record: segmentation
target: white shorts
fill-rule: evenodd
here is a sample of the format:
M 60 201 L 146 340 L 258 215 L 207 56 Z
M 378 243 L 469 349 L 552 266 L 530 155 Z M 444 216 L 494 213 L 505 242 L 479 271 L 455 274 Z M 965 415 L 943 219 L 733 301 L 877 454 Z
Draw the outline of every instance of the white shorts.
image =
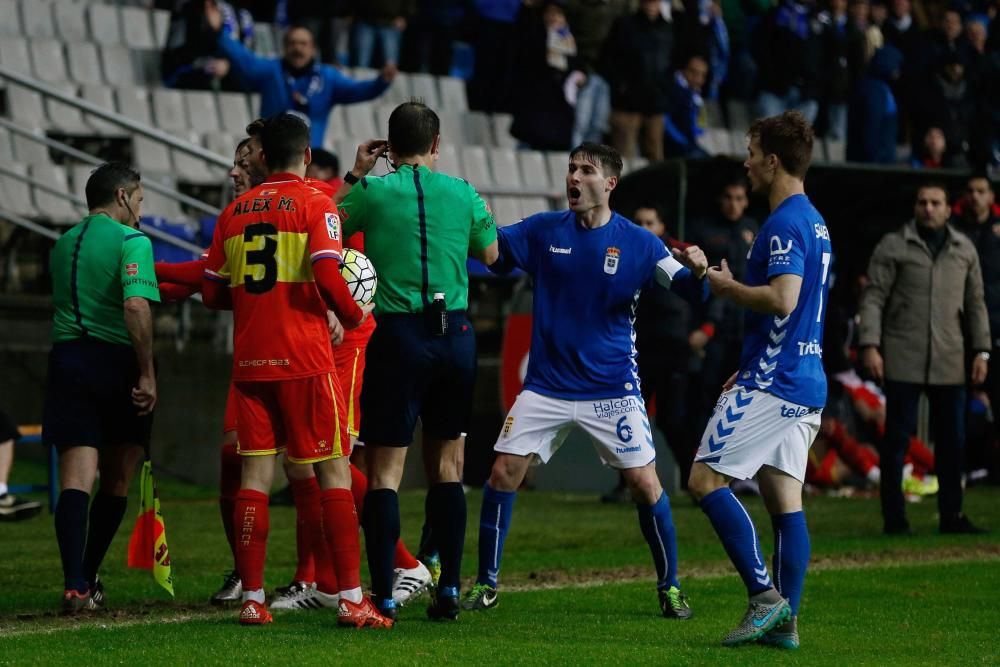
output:
M 737 479 L 750 479 L 765 465 L 778 469 L 804 482 L 809 450 L 819 430 L 822 409 L 798 405 L 762 391 L 736 386 L 720 396 L 703 436 L 695 461 L 704 463 L 718 472 Z
M 644 403 L 640 395 L 611 399 L 576 401 L 548 397 L 525 389 L 518 396 L 506 419 L 494 448 L 498 452 L 533 457 L 533 464 L 546 463 L 561 445 L 572 428 L 577 425 L 587 433 L 604 464 L 617 469 L 640 468 L 655 460 L 655 449 Z

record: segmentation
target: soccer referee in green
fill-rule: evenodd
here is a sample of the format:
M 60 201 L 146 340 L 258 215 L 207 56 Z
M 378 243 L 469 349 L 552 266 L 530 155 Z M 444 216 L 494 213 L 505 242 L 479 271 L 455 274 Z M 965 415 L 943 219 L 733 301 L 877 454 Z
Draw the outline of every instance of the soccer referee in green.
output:
M 383 615 L 397 615 L 392 595 L 394 551 L 401 530 L 397 490 L 418 416 L 422 421 L 424 454 L 431 476 L 426 504 L 427 520 L 439 550 L 442 574 L 427 614 L 434 619 L 457 619 L 460 569 L 466 521 L 466 502 L 461 482 L 464 436 L 469 427 L 476 367 L 475 335 L 466 314 L 468 298 L 467 256 L 474 256 L 488 265 L 497 260 L 497 235 L 491 212 L 472 186 L 464 180 L 432 171 L 441 141 L 437 114 L 422 103 L 410 102 L 398 106 L 389 117 L 387 142 L 375 141 L 360 145 L 354 168 L 345 177 L 345 186 L 337 193 L 345 239 L 359 230 L 365 234 L 365 250 L 379 274 L 379 288 L 375 296 L 377 326 L 369 343 L 361 400 L 360 441 L 365 443 L 370 482 L 362 517 L 374 595 Z M 380 178 L 364 177 L 386 151 L 396 171 Z
M 57 240 L 51 258 L 54 309 L 53 344 L 49 357 L 43 425 L 43 440 L 59 450 L 61 491 L 54 519 L 65 579 L 63 605 L 68 613 L 102 605 L 105 594 L 96 574 L 124 515 L 129 482 L 149 443 L 152 411 L 157 398 L 152 348 L 153 330 L 149 301 L 159 302 L 151 242 L 138 228 L 143 192 L 138 173 L 123 163 L 105 163 L 94 171 L 85 186 L 89 215 Z M 90 494 L 99 468 L 100 490 L 90 504 Z

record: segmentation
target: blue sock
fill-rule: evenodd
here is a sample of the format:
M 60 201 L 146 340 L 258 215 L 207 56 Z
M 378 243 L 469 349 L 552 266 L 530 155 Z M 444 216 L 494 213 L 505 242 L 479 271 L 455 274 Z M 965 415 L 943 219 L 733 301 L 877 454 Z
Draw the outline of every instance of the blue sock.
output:
M 496 587 L 505 539 L 509 529 L 516 492 L 504 492 L 493 489 L 488 482 L 484 484 L 479 533 L 479 568 L 476 583 Z
M 772 566 L 775 573 L 775 584 L 779 593 L 789 601 L 793 616 L 797 616 L 810 555 L 810 541 L 804 511 L 771 516 L 775 539 L 775 553 Z
M 761 549 L 754 525 L 746 510 L 728 487 L 723 487 L 703 497 L 700 503 L 701 508 L 708 517 L 721 540 L 726 551 L 743 580 L 750 596 L 766 591 L 772 586 L 767 570 L 766 564 L 761 556 Z
M 456 596 L 460 585 L 460 576 L 462 553 L 464 548 L 467 513 L 466 501 L 463 486 L 458 482 L 432 484 L 428 490 L 426 506 L 429 523 L 440 556 L 441 572 L 438 585 L 439 597 L 449 594 L 446 589 L 455 588 Z
M 372 581 L 372 589 L 376 603 L 392 599 L 392 589 L 394 574 L 395 547 L 400 535 L 400 521 L 398 497 L 397 492 L 391 489 L 377 489 L 367 491 L 363 512 L 362 523 L 365 535 L 367 558 Z
M 640 527 L 652 553 L 657 575 L 657 589 L 666 589 L 672 586 L 681 587 L 677 578 L 677 556 L 676 533 L 672 518 L 671 508 L 668 496 L 664 491 L 654 505 L 637 504 Z
M 78 489 L 67 489 L 62 491 L 59 497 L 54 517 L 56 533 L 64 574 L 64 590 L 75 590 L 82 594 L 90 590 L 83 569 L 83 561 L 86 542 L 89 494 Z

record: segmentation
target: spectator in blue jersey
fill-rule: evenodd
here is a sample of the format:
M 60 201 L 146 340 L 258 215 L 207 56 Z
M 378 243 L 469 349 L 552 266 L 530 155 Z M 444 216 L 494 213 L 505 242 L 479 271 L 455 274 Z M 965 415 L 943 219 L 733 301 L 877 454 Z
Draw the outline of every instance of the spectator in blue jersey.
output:
M 260 117 L 269 117 L 286 112 L 297 113 L 310 124 L 311 145 L 317 147 L 322 145 L 330 112 L 334 105 L 361 102 L 375 99 L 389 87 L 397 72 L 395 65 L 387 65 L 378 77 L 365 81 L 352 80 L 334 67 L 317 62 L 315 45 L 312 33 L 306 28 L 299 26 L 289 27 L 284 36 L 284 54 L 282 58 L 266 58 L 258 56 L 222 31 L 223 15 L 214 1 L 210 0 L 205 4 L 205 16 L 211 28 L 218 32 L 217 48 L 229 61 L 232 70 L 248 89 L 261 93 Z
M 849 110 L 846 155 L 848 161 L 882 164 L 895 164 L 897 160 L 896 139 L 898 130 L 899 110 L 893 87 L 900 74 L 903 60 L 901 52 L 892 46 L 885 46 L 875 52 L 869 65 L 867 73 L 858 84 Z
M 746 167 L 753 191 L 767 198 L 771 212 L 751 247 L 742 282 L 735 280 L 725 260 L 707 272 L 712 293 L 746 309 L 744 343 L 739 368 L 728 380 L 705 431 L 691 471 L 689 490 L 698 500 L 746 586 L 750 604 L 743 619 L 723 640 L 723 645 L 736 646 L 757 641 L 789 650 L 798 647 L 797 617 L 809 555 L 809 537 L 802 506 L 802 489 L 811 445 L 819 430 L 821 412 L 826 402 L 827 384 L 822 361 L 823 332 L 832 251 L 826 224 L 804 193 L 804 178 L 811 159 L 814 137 L 810 124 L 801 112 L 790 111 L 752 123 Z M 774 584 L 771 580 L 752 519 L 728 486 L 731 481 L 756 477 L 775 534 Z
M 664 121 L 664 156 L 690 158 L 705 157 L 709 154 L 699 144 L 699 140 L 705 131 L 706 117 L 705 107 L 701 92 L 708 75 L 708 62 L 700 55 L 691 55 L 680 69 L 676 72 L 668 95 L 668 106 Z
M 466 610 L 485 610 L 497 605 L 497 577 L 517 491 L 530 465 L 549 461 L 574 425 L 586 431 L 604 463 L 622 472 L 637 507 L 640 527 L 654 557 L 661 614 L 669 618 L 688 619 L 692 614 L 677 577 L 676 539 L 669 501 L 655 472 L 655 450 L 641 391 L 634 347 L 633 317 L 641 289 L 658 282 L 698 300 L 707 296 L 702 278 L 708 266 L 704 253 L 695 247 L 668 252 L 662 240 L 611 210 L 608 202 L 623 169 L 620 154 L 608 146 L 584 143 L 571 152 L 565 181 L 569 210 L 540 213 L 498 230 L 500 256 L 490 269 L 500 274 L 519 267 L 534 279 L 532 343 L 525 382 L 496 442 L 497 458 L 484 489 L 479 538 L 479 568 L 476 584 L 461 603 Z

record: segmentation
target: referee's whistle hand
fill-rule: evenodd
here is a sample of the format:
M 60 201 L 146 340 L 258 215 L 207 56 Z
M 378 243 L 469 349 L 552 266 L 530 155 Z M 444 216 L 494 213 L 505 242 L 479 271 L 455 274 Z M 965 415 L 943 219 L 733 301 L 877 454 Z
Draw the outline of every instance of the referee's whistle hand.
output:
M 139 410 L 140 415 L 150 414 L 154 409 L 157 398 L 156 382 L 154 377 L 140 376 L 136 387 L 132 388 L 132 399 L 133 403 Z
M 358 178 L 365 176 L 373 169 L 377 161 L 387 151 L 387 141 L 383 139 L 373 139 L 359 145 L 357 150 L 355 162 L 352 172 Z

